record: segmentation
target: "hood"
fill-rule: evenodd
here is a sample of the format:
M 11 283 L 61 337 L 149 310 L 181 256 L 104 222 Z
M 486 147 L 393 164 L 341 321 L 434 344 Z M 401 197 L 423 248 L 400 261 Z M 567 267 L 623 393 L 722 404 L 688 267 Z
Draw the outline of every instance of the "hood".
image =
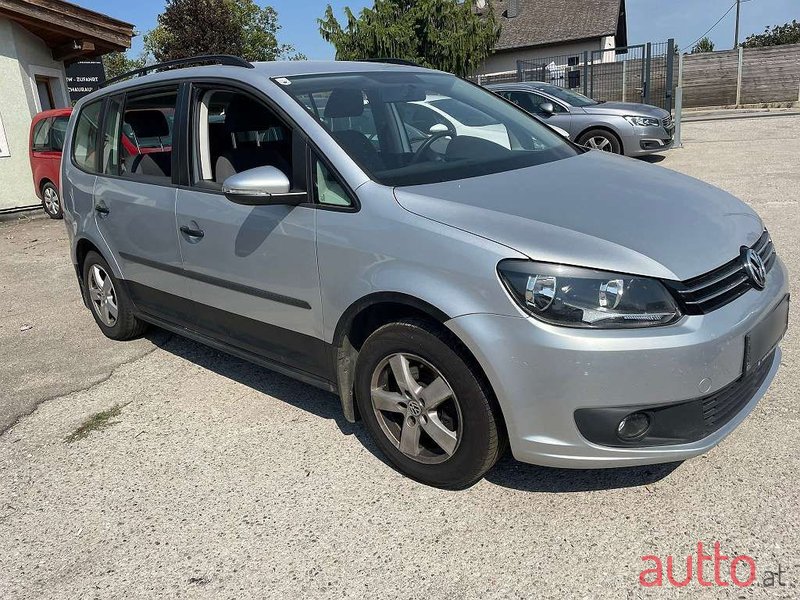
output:
M 455 181 L 396 188 L 395 195 L 400 205 L 412 213 L 464 230 L 507 246 L 533 259 L 673 280 L 686 280 L 714 269 L 738 256 L 742 245 L 753 245 L 763 232 L 763 224 L 755 212 L 733 196 L 708 184 L 658 166 L 598 151 L 591 151 L 574 157 L 513 171 Z
M 670 115 L 668 111 L 654 106 L 636 103 L 610 102 L 601 102 L 603 103 L 582 107 L 587 114 L 602 115 L 629 116 L 642 116 L 655 117 L 661 120 Z

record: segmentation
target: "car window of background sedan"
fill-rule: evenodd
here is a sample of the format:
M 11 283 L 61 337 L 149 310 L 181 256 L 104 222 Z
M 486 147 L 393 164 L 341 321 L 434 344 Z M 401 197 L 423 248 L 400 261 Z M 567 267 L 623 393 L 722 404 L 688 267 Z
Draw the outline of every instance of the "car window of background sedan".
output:
M 592 106 L 600 103 L 592 99 L 577 92 L 556 86 L 552 85 L 547 85 L 545 86 L 537 87 L 543 92 L 563 101 L 572 106 L 581 107 Z
M 537 115 L 542 116 L 548 114 L 541 109 L 541 105 L 547 103 L 552 104 L 554 114 L 562 114 L 567 112 L 565 108 L 559 104 L 550 100 L 544 96 L 532 92 L 518 91 L 503 91 L 499 93 L 513 102 L 525 110 Z

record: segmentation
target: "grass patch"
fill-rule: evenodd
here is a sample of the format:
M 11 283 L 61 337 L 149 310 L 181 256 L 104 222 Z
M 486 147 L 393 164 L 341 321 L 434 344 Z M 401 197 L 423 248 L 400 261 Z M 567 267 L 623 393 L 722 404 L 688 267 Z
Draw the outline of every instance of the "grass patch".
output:
M 93 415 L 85 421 L 73 432 L 65 438 L 65 443 L 71 443 L 82 439 L 86 437 L 93 431 L 101 431 L 115 424 L 119 423 L 119 421 L 112 421 L 115 417 L 119 416 L 124 405 L 117 405 L 109 409 L 97 413 Z

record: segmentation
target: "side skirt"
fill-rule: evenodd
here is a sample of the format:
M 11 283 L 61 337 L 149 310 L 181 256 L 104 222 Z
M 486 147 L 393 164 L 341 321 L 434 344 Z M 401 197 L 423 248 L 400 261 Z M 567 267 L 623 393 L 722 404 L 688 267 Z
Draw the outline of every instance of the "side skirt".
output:
M 326 391 L 338 393 L 337 386 L 323 378 L 290 367 L 270 360 L 258 355 L 236 347 L 149 314 L 136 311 L 136 316 L 142 320 L 169 331 L 210 347 L 284 375 Z
M 134 305 L 137 318 L 203 344 L 328 391 L 337 392 L 333 346 L 323 340 L 173 295 L 126 279 L 123 284 Z

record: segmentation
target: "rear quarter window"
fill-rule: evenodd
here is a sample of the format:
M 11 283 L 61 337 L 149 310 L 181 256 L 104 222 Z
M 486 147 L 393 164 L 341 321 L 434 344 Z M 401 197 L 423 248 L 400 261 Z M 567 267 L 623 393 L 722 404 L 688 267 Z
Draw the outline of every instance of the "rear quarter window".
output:
M 98 133 L 102 104 L 102 99 L 85 105 L 80 113 L 76 124 L 72 147 L 72 158 L 75 164 L 83 170 L 93 173 L 97 173 L 97 151 Z
M 33 140 L 33 150 L 38 151 L 46 150 L 48 146 L 48 137 L 50 128 L 52 123 L 52 119 L 42 119 L 34 125 Z

